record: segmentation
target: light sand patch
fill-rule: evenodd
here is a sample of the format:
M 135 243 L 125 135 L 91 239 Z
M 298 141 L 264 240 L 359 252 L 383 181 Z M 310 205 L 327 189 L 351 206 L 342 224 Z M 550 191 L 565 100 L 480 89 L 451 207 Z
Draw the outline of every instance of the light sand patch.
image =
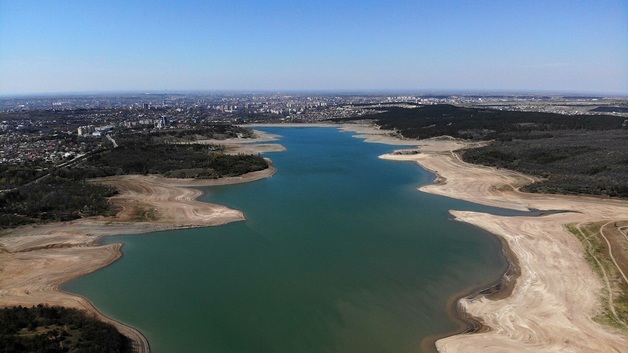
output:
M 225 151 L 226 153 L 235 155 L 240 154 L 251 154 L 253 155 L 270 152 L 280 152 L 285 151 L 285 147 L 280 144 L 249 144 L 245 145 L 241 144 L 237 144 L 233 145 L 225 145 Z
M 152 175 L 147 176 L 139 175 L 117 176 L 97 179 L 93 181 L 115 187 L 121 193 L 109 199 L 122 210 L 110 221 L 128 222 L 141 221 L 182 227 L 201 226 L 213 226 L 245 219 L 240 211 L 232 210 L 224 206 L 210 203 L 195 201 L 202 194 L 201 190 L 189 188 L 194 187 L 234 184 L 253 181 L 272 176 L 277 169 L 271 166 L 267 169 L 237 177 L 214 179 L 180 179 L 168 178 Z
M 339 128 L 343 131 L 351 132 L 355 133 L 354 137 L 361 139 L 369 143 L 379 143 L 393 145 L 397 145 L 416 146 L 420 144 L 421 140 L 403 138 L 399 133 L 389 130 L 385 130 L 379 129 L 376 125 L 356 124 L 346 124 Z

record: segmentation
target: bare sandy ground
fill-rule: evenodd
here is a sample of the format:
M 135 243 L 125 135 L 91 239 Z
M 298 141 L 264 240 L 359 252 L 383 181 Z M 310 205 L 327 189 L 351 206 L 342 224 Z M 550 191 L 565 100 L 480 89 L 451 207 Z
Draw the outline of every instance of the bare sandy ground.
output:
M 440 182 L 421 187 L 422 191 L 488 205 L 514 209 L 567 210 L 571 212 L 534 217 L 507 217 L 473 212 L 451 211 L 457 220 L 473 224 L 501 237 L 508 245 L 520 268 L 519 277 L 514 281 L 511 294 L 504 298 L 489 298 L 481 295 L 462 299 L 459 303 L 459 309 L 477 319 L 485 326 L 484 332 L 456 335 L 436 341 L 437 350 L 444 352 L 627 352 L 628 342 L 625 334 L 599 324 L 591 319 L 603 310 L 600 295 L 603 284 L 584 259 L 584 251 L 578 239 L 566 230 L 565 224 L 606 220 L 613 221 L 628 218 L 628 201 L 587 197 L 520 193 L 517 188 L 536 180 L 532 177 L 509 171 L 463 163 L 454 152 L 459 147 L 440 141 L 427 141 L 418 149 L 381 156 L 393 160 L 415 161 L 427 169 L 437 174 Z

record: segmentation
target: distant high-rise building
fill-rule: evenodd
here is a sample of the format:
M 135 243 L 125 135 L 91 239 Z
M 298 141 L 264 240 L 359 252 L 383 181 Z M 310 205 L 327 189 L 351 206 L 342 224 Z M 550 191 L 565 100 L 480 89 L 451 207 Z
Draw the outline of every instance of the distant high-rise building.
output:
M 150 107 L 149 103 L 144 103 L 143 105 L 143 109 L 149 109 Z
M 77 132 L 78 136 L 83 136 L 88 135 L 94 132 L 95 131 L 95 127 L 93 125 L 89 125 L 87 126 L 82 126 L 77 129 Z

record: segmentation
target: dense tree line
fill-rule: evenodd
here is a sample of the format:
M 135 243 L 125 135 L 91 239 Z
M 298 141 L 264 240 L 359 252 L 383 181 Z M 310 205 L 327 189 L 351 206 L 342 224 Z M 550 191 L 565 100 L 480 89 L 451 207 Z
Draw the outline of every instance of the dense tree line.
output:
M 30 308 L 16 307 L 0 309 L 0 352 L 5 353 L 121 353 L 131 352 L 131 342 L 112 325 L 104 323 L 82 311 L 75 309 L 53 306 L 38 305 Z
M 565 131 L 552 137 L 547 137 L 529 140 L 496 141 L 489 146 L 464 151 L 462 156 L 465 161 L 486 165 L 505 168 L 543 177 L 545 181 L 527 186 L 524 190 L 533 192 L 575 194 L 589 194 L 619 197 L 628 197 L 628 131 Z
M 604 106 L 600 106 L 589 111 L 594 112 L 599 112 L 608 113 L 617 112 L 624 113 L 628 112 L 628 106 L 620 107 Z
M 174 129 L 156 130 L 149 133 L 147 135 L 153 138 L 164 138 L 173 137 L 181 139 L 185 138 L 189 138 L 197 136 L 207 139 L 222 139 L 239 137 L 252 138 L 254 134 L 252 130 L 229 124 L 212 124 L 210 125 L 202 125 L 192 129 Z
M 480 140 L 486 140 L 495 139 L 499 140 L 524 139 L 537 132 L 546 132 L 566 130 L 606 130 L 621 129 L 624 118 L 615 116 L 595 115 L 566 115 L 550 113 L 514 111 L 458 107 L 451 105 L 442 104 L 424 106 L 417 108 L 409 108 L 391 107 L 381 108 L 381 112 L 356 118 L 360 120 L 370 119 L 383 128 L 397 131 L 404 137 L 421 139 L 446 135 L 458 138 Z
M 543 177 L 544 181 L 527 186 L 525 190 L 533 192 L 605 195 L 619 197 L 628 197 L 628 130 L 622 127 L 624 117 L 597 115 L 565 115 L 549 113 L 510 111 L 457 107 L 450 105 L 432 105 L 413 108 L 385 107 L 377 114 L 363 116 L 355 119 L 372 119 L 384 129 L 394 130 L 406 138 L 426 138 L 446 135 L 464 139 L 479 140 L 495 140 L 489 146 L 465 151 L 462 158 L 469 162 L 505 168 Z
M 27 184 L 4 192 L 0 195 L 0 228 L 14 227 L 24 224 L 57 221 L 67 221 L 86 216 L 105 215 L 111 211 L 107 198 L 116 194 L 116 189 L 107 186 L 95 184 L 60 176 L 61 173 L 54 173 L 36 182 Z
M 35 180 L 36 179 L 43 176 L 47 173 L 47 169 L 50 165 L 44 164 L 26 163 L 21 165 L 13 164 L 6 164 L 0 163 L 0 189 L 8 189 L 16 187 Z
M 263 157 L 251 155 L 229 155 L 214 152 L 212 146 L 197 144 L 152 144 L 141 141 L 134 141 L 91 157 L 72 170 L 69 170 L 65 173 L 77 173 L 86 177 L 93 177 L 126 174 L 160 174 L 171 177 L 218 178 L 222 177 L 237 176 L 250 172 L 266 169 L 268 165 Z

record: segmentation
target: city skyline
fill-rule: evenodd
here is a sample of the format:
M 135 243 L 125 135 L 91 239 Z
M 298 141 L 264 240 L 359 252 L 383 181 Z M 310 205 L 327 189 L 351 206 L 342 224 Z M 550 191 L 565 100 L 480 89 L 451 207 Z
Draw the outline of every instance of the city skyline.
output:
M 628 1 L 554 1 L 550 3 L 539 1 L 521 3 L 477 1 L 466 4 L 448 1 L 338 2 L 333 3 L 297 1 L 278 2 L 228 1 L 170 3 L 149 1 L 61 1 L 48 2 L 0 0 L 0 95 L 99 92 L 249 91 L 301 91 L 526 92 L 565 92 L 628 95 Z

